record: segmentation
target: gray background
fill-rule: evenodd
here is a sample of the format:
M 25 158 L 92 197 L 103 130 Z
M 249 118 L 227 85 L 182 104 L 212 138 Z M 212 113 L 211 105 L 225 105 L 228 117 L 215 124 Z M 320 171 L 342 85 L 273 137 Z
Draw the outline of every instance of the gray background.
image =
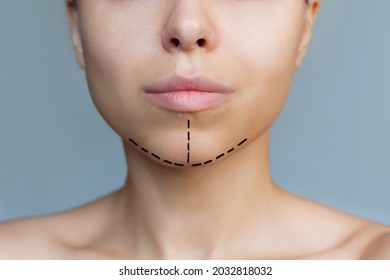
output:
M 298 70 L 288 102 L 272 130 L 271 158 L 272 172 L 275 182 L 292 192 L 353 214 L 390 225 L 390 109 L 390 33 L 388 29 L 390 25 L 390 0 L 369 1 L 365 0 L 323 0 L 322 10 L 315 27 L 314 37 L 303 67 Z M 85 203 L 119 188 L 125 180 L 125 161 L 119 137 L 106 124 L 93 105 L 88 92 L 83 72 L 77 68 L 72 49 L 62 0 L 0 0 L 0 220 L 5 220 L 60 211 Z

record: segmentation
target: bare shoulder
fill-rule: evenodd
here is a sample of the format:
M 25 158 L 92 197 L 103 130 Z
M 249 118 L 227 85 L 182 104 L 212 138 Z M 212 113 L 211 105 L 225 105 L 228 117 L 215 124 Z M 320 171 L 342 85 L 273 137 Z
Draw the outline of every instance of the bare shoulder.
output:
M 4 222 L 0 224 L 0 259 L 44 259 L 55 252 L 56 248 L 54 240 L 50 230 L 52 218 L 48 217 L 40 217 L 38 218 L 25 218 L 12 221 Z
M 306 218 L 299 225 L 299 229 L 305 228 L 309 234 L 304 235 L 304 242 L 311 244 L 310 248 L 312 253 L 307 254 L 304 258 L 311 259 L 386 259 L 390 258 L 390 227 L 349 214 L 334 208 L 332 208 L 316 202 L 299 198 L 297 203 L 300 207 L 295 206 L 296 209 L 300 209 L 299 215 Z
M 111 199 L 107 196 L 82 206 L 68 210 L 43 216 L 19 219 L 0 223 L 0 259 L 73 259 L 77 257 L 78 248 L 88 247 L 90 241 L 99 238 L 95 233 L 100 232 L 102 227 L 106 226 L 103 221 L 111 221 L 109 211 L 106 211 L 107 202 Z
M 390 227 L 384 227 L 382 232 L 376 236 L 374 236 L 366 247 L 362 254 L 361 259 L 369 260 L 367 259 L 376 260 L 390 260 Z
M 347 232 L 346 238 L 342 239 L 338 245 L 324 255 L 325 258 L 334 259 L 377 259 L 379 260 L 390 259 L 390 227 L 370 221 L 352 216 L 350 220 L 356 220 L 358 226 L 351 227 Z

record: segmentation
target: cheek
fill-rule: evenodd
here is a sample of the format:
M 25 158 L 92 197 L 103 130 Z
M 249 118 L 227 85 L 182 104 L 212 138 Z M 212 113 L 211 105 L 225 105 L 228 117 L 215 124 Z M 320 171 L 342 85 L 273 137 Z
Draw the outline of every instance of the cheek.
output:
M 91 96 L 97 108 L 103 117 L 114 130 L 122 136 L 128 135 L 137 125 L 148 118 L 147 112 L 142 110 L 143 106 L 140 98 L 142 87 L 142 80 L 145 79 L 142 69 L 147 65 L 152 65 L 156 62 L 149 59 L 150 55 L 153 51 L 149 48 L 152 44 L 148 42 L 148 33 L 142 32 L 133 25 L 126 25 L 126 28 L 115 28 L 115 26 L 125 26 L 120 22 L 113 21 L 110 25 L 106 25 L 100 26 L 92 22 L 84 27 L 87 31 L 83 37 L 86 67 L 86 74 Z
M 263 22 L 256 19 L 246 23 L 249 36 L 241 35 L 237 38 L 233 38 L 226 36 L 228 44 L 230 47 L 229 51 L 233 61 L 238 67 L 231 66 L 232 69 L 237 69 L 235 78 L 242 89 L 241 95 L 237 100 L 236 105 L 230 109 L 234 113 L 234 117 L 230 119 L 238 129 L 250 139 L 258 138 L 266 129 L 270 127 L 281 111 L 286 101 L 295 71 L 295 64 L 298 52 L 303 22 L 299 12 L 296 12 L 294 17 L 290 15 L 279 15 L 274 18 L 284 18 L 284 20 L 275 20 L 275 24 L 271 24 L 272 20 L 266 18 Z M 237 41 L 242 42 L 237 45 Z

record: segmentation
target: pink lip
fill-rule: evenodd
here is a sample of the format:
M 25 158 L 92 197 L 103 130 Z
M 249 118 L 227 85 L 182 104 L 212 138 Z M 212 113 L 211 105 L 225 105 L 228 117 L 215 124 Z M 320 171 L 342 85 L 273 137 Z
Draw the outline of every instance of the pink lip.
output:
M 221 84 L 216 81 L 204 76 L 199 76 L 192 78 L 181 77 L 175 74 L 158 82 L 150 84 L 145 87 L 145 97 L 151 102 L 157 105 L 170 110 L 180 112 L 194 112 L 204 110 L 216 105 L 224 102 L 230 97 L 233 90 Z

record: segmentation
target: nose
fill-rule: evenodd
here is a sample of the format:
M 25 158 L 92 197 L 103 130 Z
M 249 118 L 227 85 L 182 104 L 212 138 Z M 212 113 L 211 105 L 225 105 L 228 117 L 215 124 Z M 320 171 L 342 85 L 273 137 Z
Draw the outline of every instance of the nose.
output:
M 210 51 L 216 45 L 216 39 L 215 30 L 211 21 L 211 17 L 207 13 L 206 4 L 212 2 L 209 0 L 176 0 L 170 11 L 170 13 L 162 34 L 162 41 L 165 50 L 169 52 L 181 51 L 186 52 L 192 52 L 196 50 Z

